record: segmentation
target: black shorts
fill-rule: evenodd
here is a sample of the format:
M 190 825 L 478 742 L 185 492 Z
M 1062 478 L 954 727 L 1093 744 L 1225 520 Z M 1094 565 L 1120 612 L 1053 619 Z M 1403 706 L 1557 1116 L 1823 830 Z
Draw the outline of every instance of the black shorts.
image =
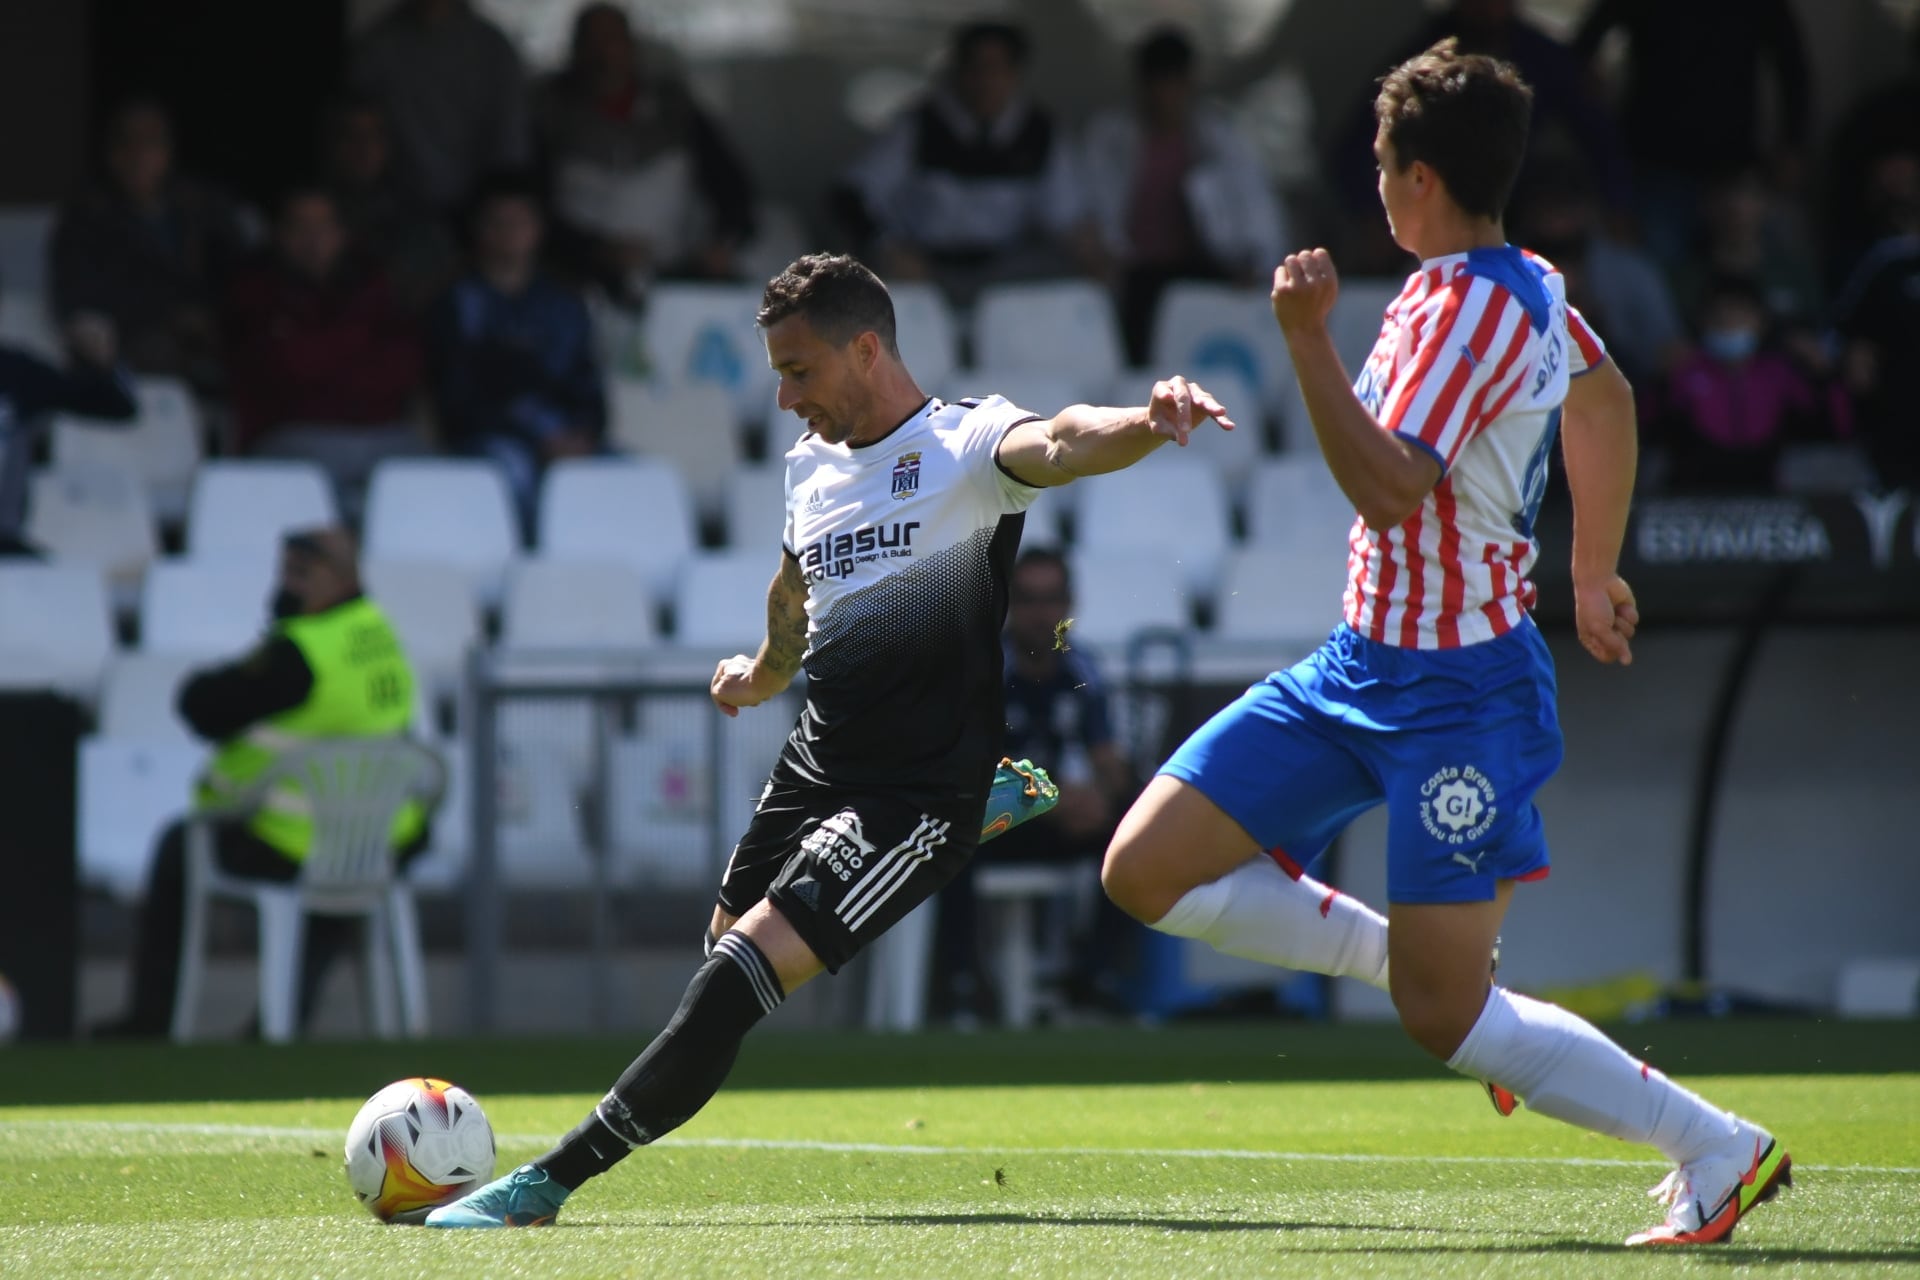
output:
M 947 796 L 839 788 L 802 782 L 776 768 L 748 829 L 732 853 L 719 890 L 719 904 L 729 915 L 742 915 L 763 898 L 771 900 L 830 972 L 838 972 L 853 956 L 945 885 L 970 859 L 979 841 L 985 802 Z

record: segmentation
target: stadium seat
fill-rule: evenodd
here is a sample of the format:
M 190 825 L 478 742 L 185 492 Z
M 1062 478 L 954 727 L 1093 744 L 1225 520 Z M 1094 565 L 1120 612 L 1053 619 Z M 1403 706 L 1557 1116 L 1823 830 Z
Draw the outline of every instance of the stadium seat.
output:
M 804 220 L 793 206 L 779 201 L 764 200 L 756 202 L 754 210 L 755 229 L 751 238 L 734 252 L 733 261 L 735 272 L 746 280 L 767 280 L 780 272 L 817 242 Z
M 1076 506 L 1076 544 L 1080 549 L 1107 552 L 1154 552 L 1179 562 L 1185 589 L 1194 596 L 1209 596 L 1217 582 L 1223 556 L 1230 542 L 1229 501 L 1217 470 L 1189 450 L 1164 449 L 1133 467 L 1081 483 Z
M 1015 405 L 1037 415 L 1051 417 L 1067 405 L 1097 399 L 1105 384 L 1103 379 L 1081 379 L 1046 370 L 1003 368 L 993 369 L 980 368 L 958 370 L 939 394 L 942 399 L 950 402 L 999 394 Z
M 52 688 L 91 704 L 96 697 L 114 641 L 106 584 L 99 570 L 89 565 L 66 565 L 0 560 L 0 688 Z
M 45 551 L 52 562 L 90 565 L 105 573 L 117 606 L 131 608 L 137 598 L 139 579 L 159 551 L 148 493 L 138 476 L 123 467 L 75 466 L 40 470 L 33 475 L 29 493 L 25 533 L 28 540 Z
M 124 902 L 135 903 L 145 896 L 148 872 L 159 838 L 166 826 L 186 813 L 192 800 L 193 786 L 208 760 L 209 750 L 197 742 L 131 739 L 105 735 L 84 737 L 79 746 L 77 789 L 76 838 L 80 883 L 107 893 Z
M 764 343 L 754 320 L 760 303 L 760 288 L 749 285 L 685 283 L 662 283 L 651 290 L 641 328 L 641 340 L 652 376 L 670 385 L 713 384 L 731 396 L 736 422 L 745 425 L 764 425 L 772 406 L 776 379 L 768 365 Z
M 143 583 L 140 610 L 140 648 L 147 653 L 180 655 L 211 661 L 236 660 L 260 641 L 268 622 L 273 569 L 257 560 L 201 560 L 173 559 L 157 561 L 149 570 Z
M 340 519 L 327 472 L 310 462 L 212 460 L 201 465 L 194 479 L 189 502 L 186 535 L 186 552 L 193 558 L 243 559 L 256 557 L 271 565 L 277 564 L 281 538 L 288 531 L 332 525 Z
M 1082 398 L 1105 388 L 1123 364 L 1121 340 L 1111 298 L 1104 288 L 1087 279 L 993 285 L 981 290 L 974 314 L 972 348 L 976 364 L 983 368 L 1041 370 L 1069 377 L 1080 388 L 1073 398 Z
M 1329 328 L 1335 347 L 1350 378 L 1357 379 L 1381 332 L 1386 308 L 1397 299 L 1404 286 L 1403 280 L 1379 278 L 1355 278 L 1341 281 L 1339 294 L 1329 319 Z
M 203 454 L 201 416 L 189 388 L 176 378 L 140 378 L 134 383 L 139 414 L 133 423 L 106 423 L 65 416 L 56 418 L 52 434 L 52 461 L 59 468 L 88 464 L 126 467 L 142 477 L 158 518 L 167 521 L 179 520 L 185 516 L 189 489 Z
M 895 312 L 897 338 L 903 362 L 922 388 L 935 388 L 945 385 L 959 365 L 959 333 L 952 309 L 940 289 L 930 282 L 908 281 L 888 285 Z
M 1253 546 L 1237 549 L 1229 555 L 1216 610 L 1214 633 L 1222 639 L 1270 642 L 1288 648 L 1283 660 L 1288 663 L 1302 656 L 1325 638 L 1340 618 L 1346 573 L 1345 559 L 1326 556 L 1319 548 L 1303 544 Z
M 595 871 L 584 837 L 582 795 L 575 765 L 538 739 L 524 739 L 503 725 L 497 770 L 496 849 L 503 884 L 542 889 L 582 888 L 593 883 Z
M 1151 365 L 1155 374 L 1184 373 L 1206 381 L 1219 370 L 1235 374 L 1255 389 L 1269 418 L 1281 415 L 1286 410 L 1287 390 L 1294 382 L 1291 361 L 1265 291 L 1204 282 L 1174 282 L 1163 294 L 1155 315 Z
M 50 204 L 12 205 L 0 209 L 0 285 L 5 291 L 0 297 L 36 295 L 44 291 L 53 228 L 58 211 L 57 206 Z
M 446 770 L 446 786 L 431 826 L 427 848 L 407 865 L 405 879 L 418 892 L 459 894 L 471 855 L 470 833 L 472 820 L 467 749 L 465 743 L 421 734 L 421 739 L 439 755 Z
M 1044 547 L 1060 551 L 1066 544 L 1064 517 L 1068 509 L 1067 495 L 1072 492 L 1070 488 L 1050 488 L 1039 494 L 1026 512 L 1021 548 Z
M 1071 556 L 1075 603 L 1073 622 L 1066 634 L 1067 642 L 1116 649 L 1122 649 L 1138 632 L 1149 630 L 1190 631 L 1192 622 L 1181 567 L 1166 550 L 1146 551 L 1082 548 Z
M 1197 431 L 1187 447 L 1190 455 L 1212 464 L 1231 495 L 1237 497 L 1243 492 L 1254 467 L 1268 455 L 1266 410 L 1255 387 L 1242 374 L 1223 366 L 1191 375 L 1227 409 L 1236 426 L 1231 432 L 1214 428 Z M 1170 373 L 1191 371 L 1170 368 L 1165 371 L 1124 369 L 1106 390 L 1103 402 L 1117 407 L 1144 403 L 1157 379 Z
M 684 479 L 670 463 L 641 459 L 588 459 L 561 461 L 548 470 L 541 491 L 537 545 L 540 558 L 623 562 L 639 573 L 655 603 L 666 601 L 675 586 L 679 564 L 696 546 L 694 515 Z
M 175 710 L 179 691 L 189 674 L 205 664 L 190 655 L 125 652 L 115 655 L 106 671 L 96 719 L 101 735 L 114 740 L 185 744 L 199 741 Z
M 732 652 L 752 653 L 766 634 L 768 589 L 778 564 L 777 553 L 759 549 L 742 550 L 695 556 L 684 562 L 675 603 L 675 643 Z
M 668 462 L 679 471 L 703 520 L 718 520 L 722 515 L 729 478 L 740 465 L 742 449 L 729 398 L 721 388 L 710 384 L 672 385 L 619 377 L 611 382 L 609 399 L 612 419 L 610 442 L 618 449 L 642 459 Z
M 779 548 L 785 543 L 785 465 L 777 460 L 765 465 L 740 467 L 728 477 L 725 500 L 726 543 L 734 550 L 762 550 L 771 565 Z
M 0 343 L 25 350 L 51 363 L 62 364 L 65 360 L 61 335 L 49 311 L 46 299 L 39 292 L 14 290 L 11 277 L 0 277 L 0 286 L 4 286 L 6 292 L 0 292 Z
M 1245 498 L 1249 542 L 1256 545 L 1310 547 L 1334 562 L 1344 563 L 1346 541 L 1357 516 L 1353 505 L 1343 493 L 1320 457 L 1295 454 L 1261 461 L 1251 477 Z
M 510 576 L 502 616 L 502 645 L 525 651 L 630 651 L 652 646 L 658 639 L 654 607 L 642 579 L 631 565 L 605 560 L 537 559 L 520 562 Z
M 713 864 L 709 726 L 695 731 L 689 726 L 675 726 L 676 731 L 613 739 L 610 774 L 617 779 L 608 813 L 611 854 L 622 882 L 637 882 L 645 886 L 691 890 L 713 884 L 717 869 Z
M 492 463 L 475 459 L 438 458 L 393 460 L 379 464 L 372 474 L 364 511 L 363 553 L 370 560 L 410 560 L 440 562 L 456 567 L 469 583 L 477 601 L 490 606 L 498 601 L 507 569 L 520 552 L 517 520 L 504 478 Z
M 467 652 L 481 637 L 480 615 L 464 578 L 448 565 L 426 561 L 370 560 L 363 567 L 363 579 L 369 597 L 385 612 L 399 635 L 414 671 L 417 684 L 435 699 L 456 697 L 461 687 Z

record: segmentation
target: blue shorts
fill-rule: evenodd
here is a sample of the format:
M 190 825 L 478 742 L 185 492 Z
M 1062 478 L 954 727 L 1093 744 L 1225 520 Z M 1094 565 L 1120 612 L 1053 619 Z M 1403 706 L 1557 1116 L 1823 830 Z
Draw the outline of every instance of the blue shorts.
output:
M 1499 880 L 1540 878 L 1549 867 L 1542 821 L 1532 799 L 1563 759 L 1553 664 L 1542 636 L 1530 621 L 1495 640 L 1451 650 L 1416 650 L 1375 643 L 1343 625 L 1310 657 L 1263 680 L 1213 717 L 1174 752 L 1160 772 L 1196 787 L 1243 827 L 1260 846 L 1309 869 L 1353 818 L 1383 802 L 1389 807 L 1387 897 L 1396 904 L 1490 901 Z

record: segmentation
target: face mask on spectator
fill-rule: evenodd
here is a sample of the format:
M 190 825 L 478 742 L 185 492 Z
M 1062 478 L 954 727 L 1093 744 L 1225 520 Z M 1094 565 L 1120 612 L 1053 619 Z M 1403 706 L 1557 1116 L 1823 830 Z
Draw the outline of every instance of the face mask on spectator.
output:
M 1710 329 L 1703 334 L 1702 345 L 1711 357 L 1723 363 L 1733 364 L 1742 362 L 1752 357 L 1758 349 L 1760 338 L 1758 330 L 1744 327 L 1733 328 Z

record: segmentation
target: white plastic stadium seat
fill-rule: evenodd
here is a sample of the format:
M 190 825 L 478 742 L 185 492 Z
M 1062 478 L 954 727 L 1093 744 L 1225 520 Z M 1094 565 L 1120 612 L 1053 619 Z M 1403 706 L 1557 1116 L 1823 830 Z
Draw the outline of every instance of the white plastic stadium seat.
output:
M 476 459 L 395 459 L 377 465 L 370 480 L 364 514 L 364 553 L 368 559 L 433 561 L 457 567 L 483 605 L 497 602 L 508 565 L 520 554 L 517 524 L 506 482 L 494 464 Z
M 114 644 L 106 585 L 99 571 L 91 566 L 0 561 L 0 688 L 49 687 L 92 703 Z
M 203 453 L 200 413 L 190 390 L 178 379 L 145 377 L 135 380 L 138 415 L 133 423 L 105 423 L 63 416 L 55 421 L 52 437 L 52 459 L 56 466 L 99 464 L 128 467 L 143 478 L 157 515 L 163 520 L 177 520 L 185 515 L 189 488 Z
M 1348 537 L 1357 516 L 1353 505 L 1343 493 L 1320 457 L 1295 454 L 1267 460 L 1259 465 L 1250 480 L 1245 499 L 1249 542 L 1258 545 L 1311 548 L 1335 563 L 1344 564 Z
M 666 600 L 673 589 L 681 561 L 695 549 L 695 522 L 684 479 L 670 463 L 641 459 L 585 459 L 561 461 L 548 469 L 541 491 L 537 545 L 540 558 L 611 561 L 627 564 L 638 572 L 656 603 Z
M 647 459 L 669 462 L 680 472 L 702 517 L 718 519 L 722 511 L 729 477 L 739 467 L 742 450 L 729 398 L 721 388 L 709 384 L 673 385 L 619 377 L 610 384 L 611 441 L 619 450 Z
M 0 207 L 0 289 L 6 290 L 0 297 L 34 295 L 42 292 L 45 284 L 52 232 L 58 210 L 52 203 Z
M 102 890 L 125 902 L 137 902 L 145 893 L 148 873 L 159 836 L 168 824 L 184 815 L 190 806 L 194 782 L 201 772 L 210 752 L 199 742 L 126 739 L 103 735 L 85 737 L 79 745 L 76 837 L 80 880 L 87 886 Z
M 426 561 L 370 560 L 363 567 L 363 579 L 369 597 L 388 615 L 413 668 L 418 686 L 435 697 L 452 697 L 460 689 L 467 652 L 480 638 L 480 615 L 466 581 L 456 567 Z
M 1089 280 L 1056 281 L 995 285 L 982 289 L 974 312 L 973 347 L 976 363 L 985 368 L 1043 370 L 1073 378 L 1081 389 L 1076 399 L 1106 386 L 1124 363 L 1118 326 L 1109 292 Z
M 1221 369 L 1240 376 L 1254 387 L 1269 418 L 1284 413 L 1287 391 L 1294 381 L 1291 359 L 1273 316 L 1267 292 L 1204 282 L 1174 282 L 1163 294 L 1154 319 L 1152 367 L 1158 374 L 1183 373 L 1205 380 Z
M 1081 549 L 1070 557 L 1075 599 L 1073 622 L 1066 634 L 1067 642 L 1120 649 L 1137 633 L 1144 630 L 1191 631 L 1190 613 L 1181 566 L 1167 553 Z
M 98 731 L 109 739 L 190 745 L 198 742 L 188 725 L 176 714 L 178 692 L 190 673 L 205 664 L 191 655 L 124 652 L 113 657 L 105 675 L 97 715 Z
M 1236 425 L 1232 432 L 1206 426 L 1195 431 L 1187 447 L 1188 455 L 1208 462 L 1219 474 L 1229 493 L 1237 497 L 1245 488 L 1253 468 L 1268 455 L 1266 444 L 1266 410 L 1253 384 L 1240 373 L 1222 367 L 1190 374 L 1194 380 L 1221 402 Z M 1108 388 L 1102 402 L 1121 407 L 1144 403 L 1162 372 L 1130 369 L 1122 371 Z M 1167 373 L 1190 371 L 1169 369 Z
M 959 352 L 958 328 L 951 307 L 937 285 L 921 281 L 907 281 L 888 285 L 895 312 L 897 341 L 903 361 L 921 387 L 944 386 L 958 366 Z
M 520 650 L 580 650 L 613 651 L 643 648 L 657 642 L 655 611 L 642 579 L 631 566 L 615 561 L 536 559 L 517 564 L 510 578 L 502 614 L 502 644 Z
M 958 370 L 948 382 L 940 398 L 950 402 L 999 394 L 1018 407 L 1044 417 L 1050 417 L 1069 405 L 1099 398 L 1098 393 L 1105 385 L 1103 380 L 1088 381 L 1047 370 L 999 368 Z
M 339 520 L 334 495 L 326 472 L 313 463 L 296 461 L 212 460 L 201 465 L 194 479 L 189 504 L 186 537 L 187 554 L 195 558 L 259 558 L 271 566 L 277 563 L 281 539 L 286 532 L 332 525 Z
M 52 562 L 91 565 L 105 573 L 115 597 L 130 605 L 137 595 L 138 581 L 158 551 L 151 503 L 139 477 L 124 467 L 78 466 L 40 470 L 31 479 L 25 532 L 28 540 L 45 550 Z
M 143 583 L 140 612 L 140 648 L 147 653 L 186 655 L 203 660 L 225 661 L 237 659 L 261 640 L 267 625 L 273 572 L 258 561 L 192 560 L 160 560 L 150 568 Z
M 732 550 L 760 550 L 772 564 L 785 537 L 785 466 L 777 461 L 766 465 L 740 467 L 728 478 L 725 505 L 727 544 Z
M 657 284 L 650 293 L 640 335 L 653 376 L 673 385 L 713 384 L 728 392 L 738 424 L 763 424 L 773 404 L 775 380 L 755 318 L 760 302 L 760 288 L 748 285 L 681 283 Z
M 0 342 L 23 349 L 49 362 L 62 363 L 63 357 L 61 335 L 48 309 L 46 298 L 37 292 L 14 290 L 11 277 L 0 277 L 0 321 Z
M 1185 452 L 1165 448 L 1135 467 L 1091 479 L 1078 496 L 1076 538 L 1079 548 L 1107 552 L 1153 552 L 1179 562 L 1188 592 L 1207 597 L 1215 586 L 1230 539 L 1227 496 L 1216 469 L 1194 456 L 1191 445 Z
M 1313 649 L 1340 620 L 1345 582 L 1345 562 L 1307 546 L 1259 546 L 1238 549 L 1229 556 L 1216 609 L 1215 634 L 1224 639 L 1264 641 L 1293 648 L 1284 658 L 1289 662 Z
M 751 654 L 765 636 L 767 623 L 766 600 L 769 586 L 779 563 L 776 551 L 742 550 L 697 556 L 685 561 L 675 605 L 675 641 L 680 645 Z

